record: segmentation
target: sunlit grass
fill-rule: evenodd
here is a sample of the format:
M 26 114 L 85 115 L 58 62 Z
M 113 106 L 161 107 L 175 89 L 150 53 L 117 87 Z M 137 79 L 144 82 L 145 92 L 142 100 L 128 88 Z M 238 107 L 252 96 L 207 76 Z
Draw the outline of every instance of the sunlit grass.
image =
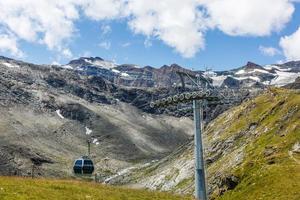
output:
M 238 185 L 234 190 L 228 191 L 217 199 L 220 200 L 241 200 L 239 199 L 255 200 L 259 199 L 266 200 L 286 199 L 291 200 L 300 200 L 300 165 L 289 157 L 289 152 L 294 144 L 300 141 L 300 112 L 299 108 L 300 104 L 300 96 L 297 92 L 279 89 L 275 89 L 272 94 L 265 94 L 255 99 L 252 104 L 256 106 L 246 114 L 240 115 L 238 121 L 248 121 L 244 127 L 248 127 L 250 122 L 257 122 L 258 126 L 255 130 L 259 136 L 254 137 L 250 144 L 246 145 L 245 159 L 242 164 L 232 172 L 241 179 Z M 266 156 L 264 153 L 269 146 L 275 149 L 271 156 Z M 238 131 L 231 131 L 235 133 Z
M 45 199 L 54 200 L 58 199 L 67 200 L 87 199 L 88 200 L 192 200 L 192 197 L 185 196 L 173 195 L 169 193 L 155 192 L 143 190 L 137 190 L 120 187 L 116 187 L 87 182 L 68 180 L 37 179 L 24 178 L 16 177 L 0 177 L 0 200 L 40 200 Z

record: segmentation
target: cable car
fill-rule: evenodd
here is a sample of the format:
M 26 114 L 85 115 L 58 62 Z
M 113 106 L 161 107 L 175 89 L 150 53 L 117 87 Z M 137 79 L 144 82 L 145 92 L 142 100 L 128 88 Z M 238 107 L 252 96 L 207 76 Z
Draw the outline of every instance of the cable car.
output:
M 91 175 L 94 171 L 94 165 L 92 160 L 87 156 L 83 156 L 79 158 L 74 162 L 73 170 L 74 174 L 79 175 Z

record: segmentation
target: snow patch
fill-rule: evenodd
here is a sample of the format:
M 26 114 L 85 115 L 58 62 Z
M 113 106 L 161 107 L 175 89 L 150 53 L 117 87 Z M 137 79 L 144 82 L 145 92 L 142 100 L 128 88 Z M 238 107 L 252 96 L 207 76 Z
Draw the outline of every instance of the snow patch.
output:
M 242 80 L 249 79 L 259 82 L 261 81 L 259 77 L 251 76 L 247 76 L 243 77 L 232 77 L 238 80 Z
M 287 72 L 291 70 L 291 68 L 287 68 L 281 67 L 274 65 L 267 65 L 263 67 L 267 70 L 271 70 L 274 69 L 280 71 Z
M 112 72 L 119 74 L 124 77 L 126 77 L 130 76 L 130 75 L 124 72 L 120 72 L 119 70 L 113 69 L 112 68 Z
M 279 70 L 284 72 L 288 72 L 291 71 L 291 68 L 280 68 Z
M 84 61 L 92 65 L 97 66 L 108 69 L 111 69 L 117 67 L 116 63 L 109 61 L 104 61 L 100 60 L 92 61 L 88 59 L 84 59 Z
M 142 68 L 138 65 L 131 65 L 135 68 Z
M 240 70 L 235 73 L 236 75 L 245 74 L 247 72 L 243 69 L 241 70 Z
M 214 77 L 218 75 L 213 71 L 206 71 L 202 73 L 204 74 L 202 75 L 209 77 Z
M 93 139 L 92 143 L 94 143 L 98 142 L 98 139 L 94 138 L 96 139 Z
M 272 74 L 270 72 L 265 70 L 259 69 L 255 69 L 252 71 L 247 73 L 259 72 L 262 73 Z
M 128 74 L 123 72 L 122 74 L 121 72 L 121 76 L 126 77 L 131 76 Z
M 73 69 L 73 67 L 69 65 L 62 65 L 61 67 L 65 69 Z
M 92 132 L 92 130 L 87 127 L 85 127 L 86 131 L 86 135 L 90 135 Z
M 78 71 L 82 71 L 85 70 L 81 67 L 76 67 L 76 70 Z
M 62 115 L 60 110 L 56 110 L 57 115 L 62 119 L 64 119 L 64 116 Z
M 120 73 L 120 71 L 115 69 L 112 69 L 112 72 L 119 73 Z
M 250 71 L 246 71 L 243 69 L 241 70 L 240 70 L 235 73 L 236 75 L 249 74 L 257 72 L 262 73 L 272 74 L 269 72 L 269 71 L 261 69 L 254 69 Z
M 16 64 L 13 64 L 5 62 L 6 63 L 1 63 L 5 66 L 11 68 L 19 68 L 20 66 Z
M 222 85 L 224 81 L 228 76 L 224 75 L 219 76 L 210 77 L 213 81 L 213 86 L 221 86 Z

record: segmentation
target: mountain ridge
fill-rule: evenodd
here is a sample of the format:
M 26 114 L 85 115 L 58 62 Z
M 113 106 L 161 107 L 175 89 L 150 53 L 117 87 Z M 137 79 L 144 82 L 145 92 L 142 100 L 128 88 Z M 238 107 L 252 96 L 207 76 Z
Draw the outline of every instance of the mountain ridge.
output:
M 113 83 L 124 86 L 131 87 L 170 87 L 181 84 L 181 79 L 177 76 L 176 71 L 193 74 L 199 73 L 213 80 L 212 86 L 217 87 L 227 87 L 232 88 L 250 87 L 263 88 L 269 86 L 269 85 L 282 86 L 292 83 L 300 76 L 300 61 L 292 61 L 282 64 L 267 65 L 263 66 L 257 64 L 249 61 L 247 64 L 241 67 L 224 71 L 194 71 L 183 67 L 177 64 L 165 65 L 157 68 L 149 66 L 142 67 L 132 64 L 118 64 L 111 61 L 107 61 L 100 57 L 80 57 L 80 58 L 72 60 L 67 65 L 42 65 L 40 66 L 59 67 L 74 70 L 79 74 L 88 75 L 94 75 L 102 77 Z M 9 67 L 9 63 L 22 63 L 22 65 L 32 64 L 12 59 L 1 56 L 0 61 Z M 187 80 L 187 86 L 192 84 Z

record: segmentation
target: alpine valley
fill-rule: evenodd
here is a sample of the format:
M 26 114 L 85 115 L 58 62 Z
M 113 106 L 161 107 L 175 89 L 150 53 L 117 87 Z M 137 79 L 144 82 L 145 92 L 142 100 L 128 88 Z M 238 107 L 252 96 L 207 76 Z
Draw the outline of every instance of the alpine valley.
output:
M 0 56 L 0 175 L 11 176 L 32 176 L 33 170 L 36 177 L 73 178 L 72 167 L 74 160 L 88 151 L 86 139 L 91 138 L 91 152 L 99 182 L 104 184 L 123 185 L 129 187 L 166 191 L 182 194 L 193 194 L 194 190 L 193 128 L 192 105 L 188 103 L 181 105 L 157 109 L 150 106 L 151 101 L 182 91 L 182 80 L 178 72 L 194 75 L 200 74 L 208 80 L 211 87 L 218 89 L 230 88 L 235 90 L 248 89 L 249 93 L 240 95 L 240 102 L 235 104 L 221 105 L 210 105 L 204 111 L 205 120 L 204 127 L 205 159 L 207 168 L 208 190 L 211 199 L 283 199 L 296 200 L 300 198 L 300 61 L 262 66 L 251 62 L 241 67 L 226 71 L 193 71 L 175 64 L 158 67 L 145 66 L 143 67 L 132 64 L 119 64 L 96 57 L 82 57 L 71 61 L 64 65 L 38 65 Z M 186 90 L 192 90 L 192 80 L 186 79 Z

